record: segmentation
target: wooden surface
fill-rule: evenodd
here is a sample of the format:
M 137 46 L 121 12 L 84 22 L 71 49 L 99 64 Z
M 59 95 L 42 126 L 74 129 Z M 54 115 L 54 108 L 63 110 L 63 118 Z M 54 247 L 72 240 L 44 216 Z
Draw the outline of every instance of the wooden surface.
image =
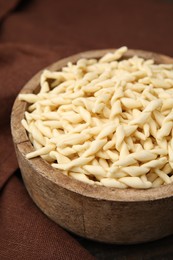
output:
M 171 184 L 156 188 L 147 190 L 123 189 L 110 188 L 99 186 L 93 186 L 80 182 L 62 174 L 40 158 L 35 158 L 30 160 L 26 159 L 26 154 L 34 149 L 33 148 L 24 129 L 21 124 L 21 120 L 24 116 L 24 112 L 27 104 L 16 99 L 12 112 L 11 123 L 12 133 L 17 156 L 25 185 L 30 195 L 39 208 L 50 218 L 63 227 L 83 237 L 95 240 L 109 243 L 128 244 L 145 242 L 164 237 L 173 233 L 173 223 L 172 219 L 173 215 L 173 185 Z M 108 50 L 91 51 L 75 55 L 59 61 L 48 67 L 51 70 L 58 70 L 65 65 L 69 61 L 74 62 L 83 57 L 90 58 L 97 58 L 105 54 Z M 125 58 L 136 54 L 144 58 L 154 58 L 157 63 L 173 63 L 173 59 L 165 56 L 147 52 L 129 50 Z M 21 91 L 21 93 L 31 93 L 39 88 L 39 78 L 42 72 L 40 72 L 30 80 Z

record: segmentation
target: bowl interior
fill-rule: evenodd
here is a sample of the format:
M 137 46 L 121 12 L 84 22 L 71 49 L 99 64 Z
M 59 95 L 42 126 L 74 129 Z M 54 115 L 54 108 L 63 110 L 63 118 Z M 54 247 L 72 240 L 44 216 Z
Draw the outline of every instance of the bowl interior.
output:
M 27 161 L 37 172 L 46 178 L 68 190 L 75 192 L 84 196 L 91 197 L 104 200 L 115 201 L 137 201 L 158 200 L 164 198 L 171 197 L 173 193 L 173 184 L 164 185 L 158 188 L 153 188 L 145 190 L 137 190 L 132 188 L 124 189 L 110 188 L 102 186 L 94 185 L 87 184 L 74 179 L 63 174 L 59 170 L 55 169 L 40 157 L 38 158 L 31 159 Z M 21 121 L 24 117 L 24 113 L 27 109 L 27 103 L 21 101 L 17 98 L 14 104 L 12 112 L 11 121 L 11 125 L 14 144 L 19 147 L 22 152 L 24 156 L 28 153 L 34 150 L 32 145 L 25 130 L 21 124 Z M 108 49 L 104 50 L 96 50 L 77 54 L 61 60 L 47 67 L 50 71 L 58 71 L 70 61 L 75 62 L 81 58 L 98 58 L 102 56 L 106 53 L 110 51 L 115 51 L 112 49 Z M 128 58 L 134 55 L 137 55 L 145 59 L 154 59 L 156 63 L 173 63 L 173 59 L 169 57 L 162 55 L 154 53 L 138 50 L 128 50 L 127 54 L 123 58 Z M 40 71 L 24 86 L 20 93 L 37 93 L 39 90 L 39 81 L 42 71 Z

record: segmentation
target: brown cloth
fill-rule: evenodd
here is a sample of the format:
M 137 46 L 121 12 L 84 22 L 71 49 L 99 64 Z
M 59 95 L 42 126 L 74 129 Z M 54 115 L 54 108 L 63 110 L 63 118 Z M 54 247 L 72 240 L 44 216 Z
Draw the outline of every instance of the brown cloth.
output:
M 100 259 L 135 259 L 149 259 L 155 254 L 151 254 L 142 247 L 129 247 L 108 246 L 93 242 L 88 242 L 72 235 L 47 218 L 35 205 L 30 198 L 22 182 L 15 155 L 10 132 L 10 112 L 16 95 L 23 86 L 38 70 L 63 57 L 82 51 L 92 49 L 115 48 L 125 45 L 134 49 L 143 49 L 162 53 L 173 56 L 173 0 L 123 0 L 119 1 L 113 0 L 89 0 L 85 1 L 75 0 L 71 1 L 64 0 L 60 1 L 50 0 L 0 0 L 0 190 L 0 259 L 68 259 L 94 259 L 94 255 Z M 171 238 L 157 244 L 157 241 L 152 248 L 150 243 L 149 249 L 157 251 L 157 247 L 163 248 L 165 259 L 172 259 L 173 252 L 168 245 L 173 239 Z M 139 258 L 132 258 L 136 251 Z M 146 252 L 146 258 L 141 256 Z M 103 248 L 108 256 L 104 255 Z M 97 250 L 92 249 L 93 244 Z M 169 256 L 165 254 L 168 250 Z M 117 254 L 113 249 L 117 249 Z M 85 249 L 86 247 L 92 254 Z

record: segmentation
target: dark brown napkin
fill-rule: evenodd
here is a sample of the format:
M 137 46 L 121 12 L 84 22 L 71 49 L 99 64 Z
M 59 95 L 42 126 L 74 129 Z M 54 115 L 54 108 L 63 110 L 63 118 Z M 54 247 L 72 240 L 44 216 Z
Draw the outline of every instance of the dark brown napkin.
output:
M 16 7 L 15 11 L 10 13 L 1 26 L 0 42 L 12 42 L 28 44 L 33 44 L 41 47 L 45 46 L 49 49 L 53 49 L 63 47 L 67 50 L 74 52 L 82 50 L 86 50 L 108 48 L 117 48 L 124 45 L 134 49 L 141 49 L 163 53 L 173 56 L 173 0 L 82 0 L 20 0 L 20 4 Z M 0 0 L 0 2 L 13 2 L 16 0 Z
M 0 0 L 0 190 L 0 259 L 94 259 L 72 236 L 50 220 L 37 208 L 30 198 L 22 182 L 15 155 L 10 132 L 10 116 L 12 105 L 17 94 L 23 86 L 38 70 L 63 57 L 82 51 L 91 49 L 114 48 L 126 45 L 130 48 L 142 49 L 159 52 L 173 56 L 173 0 L 120 0 L 89 0 L 85 1 L 75 0 L 65 0 L 61 1 L 47 0 Z M 112 252 L 112 259 L 114 253 L 113 246 L 104 246 L 89 242 L 89 244 L 95 245 L 96 250 L 103 252 L 103 248 L 108 251 Z M 115 247 L 119 258 L 120 247 Z M 98 253 L 100 259 L 109 259 L 103 256 Z M 85 247 L 86 243 L 81 240 Z M 122 256 L 127 258 L 122 252 Z

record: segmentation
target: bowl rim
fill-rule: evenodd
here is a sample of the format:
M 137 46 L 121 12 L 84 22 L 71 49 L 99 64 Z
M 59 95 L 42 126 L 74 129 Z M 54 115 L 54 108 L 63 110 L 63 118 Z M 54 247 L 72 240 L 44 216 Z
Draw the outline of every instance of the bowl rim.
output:
M 75 179 L 71 177 L 65 175 L 60 171 L 54 168 L 48 163 L 39 157 L 28 160 L 26 157 L 27 153 L 34 150 L 32 145 L 27 135 L 27 132 L 21 124 L 21 119 L 23 119 L 26 108 L 26 102 L 18 100 L 18 95 L 21 93 L 31 93 L 39 86 L 39 82 L 40 76 L 44 69 L 48 69 L 52 71 L 59 70 L 69 62 L 75 62 L 81 58 L 98 58 L 105 54 L 105 53 L 114 51 L 117 49 L 104 49 L 102 50 L 94 50 L 82 52 L 73 55 L 66 58 L 61 59 L 55 62 L 41 70 L 30 79 L 21 90 L 18 94 L 16 98 L 12 109 L 11 118 L 11 129 L 14 145 L 18 148 L 22 155 L 28 162 L 30 166 L 34 169 L 44 178 L 48 179 L 56 185 L 62 187 L 67 190 L 77 193 L 83 196 L 88 197 L 94 198 L 98 200 L 104 200 L 122 202 L 132 202 L 151 201 L 160 200 L 164 198 L 170 198 L 173 194 L 173 184 L 162 185 L 162 186 L 156 188 L 144 189 L 136 189 L 132 188 L 124 189 L 120 189 L 112 187 L 108 187 L 100 186 L 95 184 L 93 185 L 82 182 Z M 124 58 L 128 58 L 133 55 L 137 55 L 143 58 L 148 59 L 154 59 L 158 63 L 166 63 L 173 64 L 173 58 L 168 56 L 149 51 L 129 49 L 124 57 Z

